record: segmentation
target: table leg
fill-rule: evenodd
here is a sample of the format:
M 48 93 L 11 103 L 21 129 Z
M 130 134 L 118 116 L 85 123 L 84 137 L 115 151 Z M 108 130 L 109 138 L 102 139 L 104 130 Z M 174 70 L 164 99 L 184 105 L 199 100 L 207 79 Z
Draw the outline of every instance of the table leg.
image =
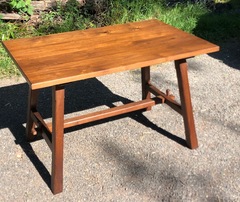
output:
M 141 72 L 142 88 L 142 100 L 146 99 L 150 99 L 151 98 L 151 94 L 148 89 L 148 85 L 150 81 L 150 66 L 145 67 L 141 68 Z M 146 110 L 147 111 L 151 110 L 151 107 L 147 107 Z
M 35 124 L 32 119 L 31 117 L 31 113 L 32 111 L 36 111 L 37 103 L 39 92 L 39 90 L 32 90 L 29 86 L 28 98 L 28 102 L 27 115 L 26 132 L 26 137 L 27 141 L 33 141 L 35 136 L 37 133 L 35 129 Z
M 51 188 L 53 193 L 56 194 L 62 192 L 63 188 L 63 146 L 64 124 L 64 95 L 65 93 L 64 86 L 55 86 L 53 87 L 52 88 L 52 108 L 53 112 L 52 118 L 53 116 L 52 127 L 52 167 L 51 184 Z
M 190 94 L 190 89 L 189 85 L 187 69 L 188 69 L 186 59 L 183 59 L 175 61 L 175 66 L 177 74 L 178 83 L 180 96 L 182 109 L 182 113 L 184 121 L 185 131 L 187 144 L 189 148 L 194 149 L 198 147 L 198 143 L 195 128 L 192 106 Z

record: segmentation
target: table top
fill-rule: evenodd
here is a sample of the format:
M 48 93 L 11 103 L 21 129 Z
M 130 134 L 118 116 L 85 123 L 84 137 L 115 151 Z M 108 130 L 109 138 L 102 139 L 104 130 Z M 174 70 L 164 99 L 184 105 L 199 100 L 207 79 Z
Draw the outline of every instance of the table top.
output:
M 68 32 L 37 37 L 2 41 L 3 45 L 20 70 L 32 89 L 37 89 L 71 82 L 121 71 L 129 70 L 161 63 L 164 62 L 192 57 L 198 55 L 218 51 L 219 47 L 209 42 L 175 28 L 160 21 L 156 20 L 148 20 L 144 21 L 124 24 L 92 29 Z

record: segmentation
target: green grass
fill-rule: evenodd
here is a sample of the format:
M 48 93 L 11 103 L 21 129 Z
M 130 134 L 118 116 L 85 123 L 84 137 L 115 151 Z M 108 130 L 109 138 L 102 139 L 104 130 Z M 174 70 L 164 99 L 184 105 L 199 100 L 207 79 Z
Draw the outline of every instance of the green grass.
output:
M 13 76 L 19 76 L 20 74 L 19 70 L 17 68 L 11 59 L 7 54 L 5 50 L 3 48 L 1 44 L 0 46 L 0 78 Z
M 191 32 L 194 34 L 205 39 L 216 43 L 220 43 L 225 42 L 232 39 L 239 41 L 240 39 L 240 1 L 238 0 L 214 0 L 217 2 L 222 2 L 229 3 L 233 9 L 224 11 L 221 13 L 215 13 L 209 12 L 201 17 L 198 21 L 196 28 Z
M 19 75 L 19 72 L 9 56 L 8 55 L 0 43 L 0 78 L 7 76 L 12 76 Z M 6 40 L 11 38 L 15 38 L 15 31 L 16 31 L 18 27 L 15 24 L 11 23 L 4 23 L 0 21 L 0 33 L 1 41 Z
M 221 42 L 225 42 L 230 39 L 235 39 L 240 40 L 240 13 L 224 13 L 222 14 L 210 14 L 202 16 L 193 32 L 196 35 L 203 38 L 216 43 Z
M 18 23 L 13 23 L 9 22 L 5 23 L 4 22 L 0 20 L 0 37 L 1 41 L 6 40 L 23 37 L 28 37 L 32 36 L 37 35 L 37 33 L 33 26 L 27 26 L 26 24 Z M 20 74 L 19 70 L 17 68 L 12 60 L 8 55 L 3 47 L 1 43 L 0 44 L 0 78 L 7 77 L 15 76 L 19 76 Z
M 233 7 L 234 8 L 239 9 L 240 7 L 240 1 L 238 0 L 230 0 L 229 2 Z
M 192 4 L 189 3 L 185 4 L 178 4 L 174 7 L 173 8 L 169 8 L 163 11 L 162 15 L 160 15 L 158 19 L 161 20 L 166 23 L 178 28 L 187 32 L 192 33 L 195 28 L 197 25 L 197 23 L 201 17 L 202 16 L 208 13 L 208 11 L 206 7 L 202 4 Z
M 39 25 L 34 27 L 27 24 L 12 23 L 10 22 L 6 23 L 0 20 L 0 39 L 3 40 L 22 37 L 26 37 L 38 35 L 43 35 L 80 29 L 86 29 L 92 27 L 98 27 L 108 25 L 119 24 L 149 19 L 159 19 L 166 23 L 174 26 L 185 31 L 196 35 L 216 43 L 226 41 L 233 38 L 236 39 L 240 39 L 240 13 L 238 9 L 240 9 L 240 0 L 232 0 L 228 2 L 232 5 L 233 10 L 219 13 L 215 13 L 211 11 L 202 3 L 198 3 L 194 4 L 190 3 L 180 3 L 173 6 L 167 6 L 166 0 L 110 0 L 100 1 L 94 4 L 93 1 L 87 1 L 88 3 L 81 7 L 75 0 L 69 0 L 65 8 L 59 5 L 53 10 L 49 12 L 45 12 L 41 14 L 42 21 Z M 16 75 L 20 74 L 13 63 L 1 46 L 0 47 L 0 77 Z
M 39 35 L 43 35 L 63 32 L 84 29 L 96 26 L 91 22 L 90 18 L 90 14 L 86 12 L 86 6 L 82 7 L 80 5 L 78 1 L 74 0 L 68 0 L 64 8 L 59 3 L 57 6 L 54 10 L 48 13 L 42 13 L 41 18 L 42 22 L 39 25 L 37 29 Z
M 106 15 L 102 22 L 103 25 L 116 24 L 122 24 L 122 23 L 138 21 L 153 18 L 158 18 L 159 16 L 162 12 L 163 8 L 163 4 L 161 1 L 147 0 L 121 0 L 117 1 L 111 0 L 109 2 L 109 7 Z
M 173 7 L 166 7 L 165 1 L 143 0 L 120 0 L 118 1 L 110 0 L 110 7 L 108 12 L 105 18 L 100 24 L 104 25 L 117 24 L 137 21 L 155 18 L 161 20 L 166 23 L 172 25 L 185 31 L 190 32 L 197 26 L 197 22 L 200 17 L 208 12 L 207 8 L 203 4 L 197 3 L 199 4 L 193 4 L 189 3 L 183 4 L 178 4 Z

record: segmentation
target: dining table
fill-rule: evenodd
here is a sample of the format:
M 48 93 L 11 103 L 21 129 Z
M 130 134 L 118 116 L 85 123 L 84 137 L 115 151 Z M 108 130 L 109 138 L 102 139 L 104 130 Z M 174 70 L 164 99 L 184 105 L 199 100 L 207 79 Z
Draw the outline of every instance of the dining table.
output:
M 83 30 L 79 30 L 61 33 L 2 41 L 2 44 L 18 68 L 25 79 L 29 87 L 27 102 L 28 102 L 26 124 L 26 139 L 31 142 L 35 139 L 38 133 L 45 139 L 52 153 L 51 184 L 51 189 L 54 195 L 63 191 L 63 161 L 64 129 L 75 126 L 92 122 L 127 113 L 141 110 L 150 112 L 151 108 L 158 104 L 166 104 L 183 117 L 186 141 L 186 145 L 191 149 L 196 149 L 198 145 L 193 113 L 188 76 L 188 59 L 202 54 L 206 54 L 219 51 L 219 46 L 198 37 L 192 34 L 183 31 L 156 19 L 133 22 Z M 81 115 L 76 117 L 64 118 L 65 99 L 65 86 L 70 83 L 102 76 L 115 73 L 137 69 L 141 70 L 141 96 L 142 99 L 118 106 Z M 168 88 L 164 92 L 151 83 L 151 66 L 163 63 L 173 61 L 175 67 L 179 91 L 180 101 L 178 102 Z M 39 92 L 43 89 L 51 87 L 52 91 L 52 118 L 51 122 L 47 122 L 43 117 L 38 109 Z M 122 82 L 128 82 L 123 79 Z M 87 89 L 93 91 L 94 93 L 94 89 Z M 74 93 L 78 93 L 77 89 Z M 91 102 L 90 98 L 87 102 Z

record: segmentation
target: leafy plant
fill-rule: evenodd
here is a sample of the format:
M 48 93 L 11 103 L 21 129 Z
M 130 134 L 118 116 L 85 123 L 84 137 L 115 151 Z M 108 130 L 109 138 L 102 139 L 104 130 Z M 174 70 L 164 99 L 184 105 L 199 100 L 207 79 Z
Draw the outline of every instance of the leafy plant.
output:
M 169 6 L 167 1 L 163 1 L 159 0 L 160 1 L 148 0 L 123 0 L 117 1 L 113 0 L 109 0 L 110 7 L 106 17 L 104 25 L 107 24 L 116 24 L 149 19 L 156 18 L 163 21 L 168 24 L 172 25 L 181 29 L 188 32 L 192 32 L 197 25 L 197 22 L 200 17 L 205 14 L 208 13 L 208 9 L 206 8 L 205 4 L 201 3 L 192 3 L 181 1 L 184 3 L 177 3 L 173 6 Z
M 0 20 L 0 37 L 2 41 L 5 40 L 7 40 L 11 38 L 15 38 L 15 34 L 17 29 L 18 29 L 18 26 L 15 24 L 9 22 L 5 23 Z
M 19 73 L 16 67 L 4 49 L 0 43 L 0 78 L 5 76 L 14 75 L 19 75 Z M 15 38 L 15 33 L 17 29 L 17 26 L 14 24 L 9 22 L 7 23 L 2 22 L 2 20 L 0 20 L 0 37 L 1 41 L 10 39 L 11 38 Z
M 0 41 L 1 41 L 18 38 L 21 37 L 26 37 L 30 36 L 37 35 L 37 33 L 35 29 L 31 26 L 27 26 L 26 24 L 18 23 L 5 22 L 0 19 Z M 7 76 L 7 77 L 16 75 L 20 75 L 20 73 L 19 71 L 0 43 L 0 78 Z
M 0 78 L 12 76 L 19 76 L 20 74 L 19 70 L 17 68 L 13 62 L 4 49 L 0 43 Z
M 19 12 L 25 14 L 32 15 L 33 13 L 33 6 L 31 4 L 31 0 L 11 0 L 10 5 L 11 5 L 13 9 L 15 9 Z
M 41 16 L 41 22 L 38 27 L 39 34 L 47 34 L 63 32 L 81 29 L 85 29 L 91 27 L 95 27 L 94 23 L 91 22 L 90 13 L 86 9 L 86 7 L 80 5 L 78 1 L 74 0 L 69 0 L 64 6 L 59 3 L 58 2 L 57 7 L 53 10 L 47 13 L 42 13 Z
M 127 22 L 136 21 L 153 18 L 158 18 L 160 14 L 163 9 L 163 1 L 143 0 L 130 0 L 132 1 L 124 0 L 117 1 L 111 0 L 109 0 L 109 7 L 107 13 L 107 15 L 103 21 L 103 25 L 126 23 Z
M 209 12 L 205 4 L 201 3 L 197 3 L 193 4 L 191 3 L 187 3 L 185 4 L 177 4 L 172 8 L 168 8 L 164 10 L 163 14 L 159 16 L 160 17 L 158 18 L 166 23 L 190 33 L 194 32 L 193 31 L 196 27 L 200 18 Z
M 223 42 L 234 38 L 240 40 L 240 25 L 239 21 L 240 17 L 240 13 L 231 13 L 215 14 L 209 13 L 209 14 L 202 16 L 202 17 L 198 22 L 198 26 L 194 29 L 193 33 L 197 35 L 208 40 L 216 43 L 220 41 Z

